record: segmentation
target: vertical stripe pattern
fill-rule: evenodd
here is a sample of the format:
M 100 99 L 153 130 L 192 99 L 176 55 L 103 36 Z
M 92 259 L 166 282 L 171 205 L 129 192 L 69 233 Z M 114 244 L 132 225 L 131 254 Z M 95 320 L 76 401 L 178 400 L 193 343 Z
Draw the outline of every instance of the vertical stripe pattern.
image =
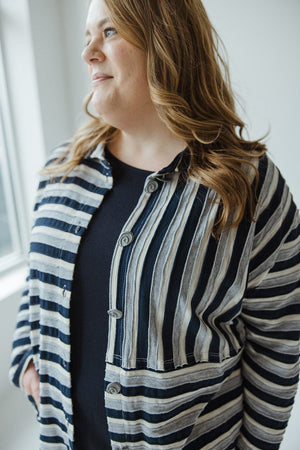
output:
M 260 179 L 255 223 L 243 221 L 238 228 L 224 231 L 218 241 L 211 235 L 218 211 L 215 192 L 181 175 L 186 156 L 183 152 L 166 168 L 148 177 L 138 203 L 123 228 L 114 250 L 110 280 L 110 309 L 118 309 L 122 314 L 108 317 L 109 325 L 105 380 L 105 402 L 112 449 L 253 449 L 278 449 L 289 417 L 298 380 L 299 364 L 300 297 L 300 233 L 299 216 L 288 189 L 278 170 L 267 157 L 259 165 Z M 10 378 L 15 385 L 22 386 L 22 376 L 31 358 L 39 372 L 41 400 L 39 413 L 41 449 L 74 449 L 74 434 L 72 416 L 72 388 L 70 376 L 70 303 L 75 262 L 81 239 L 94 213 L 113 184 L 110 168 L 103 156 L 103 146 L 97 146 L 62 183 L 43 174 L 38 189 L 30 251 L 28 281 L 20 306 L 13 345 Z M 59 147 L 52 157 L 59 156 L 65 147 Z

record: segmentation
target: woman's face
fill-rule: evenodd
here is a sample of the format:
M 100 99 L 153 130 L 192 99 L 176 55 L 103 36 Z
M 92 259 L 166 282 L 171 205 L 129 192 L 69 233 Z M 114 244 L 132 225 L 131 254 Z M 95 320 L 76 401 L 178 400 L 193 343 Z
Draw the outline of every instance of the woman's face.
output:
M 146 53 L 121 37 L 117 32 L 109 17 L 109 13 L 105 4 L 104 0 L 92 0 L 89 9 L 86 26 L 86 46 L 82 55 L 83 59 L 88 65 L 88 70 L 92 81 L 93 89 L 92 103 L 95 110 L 103 119 L 107 123 L 119 129 L 129 121 L 139 117 L 151 104 L 146 72 Z

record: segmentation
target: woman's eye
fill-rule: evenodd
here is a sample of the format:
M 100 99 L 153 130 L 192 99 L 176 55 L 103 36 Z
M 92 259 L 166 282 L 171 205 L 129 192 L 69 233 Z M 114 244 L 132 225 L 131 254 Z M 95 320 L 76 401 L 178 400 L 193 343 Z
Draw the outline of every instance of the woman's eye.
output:
M 115 28 L 111 27 L 104 29 L 104 31 L 103 32 L 105 37 L 108 38 L 116 34 L 117 32 Z

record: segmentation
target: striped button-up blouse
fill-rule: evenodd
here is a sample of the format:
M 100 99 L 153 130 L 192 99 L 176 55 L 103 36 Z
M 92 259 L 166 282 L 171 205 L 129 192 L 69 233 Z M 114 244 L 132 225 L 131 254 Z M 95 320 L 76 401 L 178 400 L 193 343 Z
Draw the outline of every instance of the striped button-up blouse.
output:
M 111 265 L 109 311 L 103 311 L 109 323 L 105 378 L 105 404 L 112 449 L 278 449 L 290 414 L 298 380 L 300 310 L 299 217 L 288 188 L 275 165 L 266 156 L 259 164 L 258 198 L 255 222 L 243 221 L 238 228 L 224 230 L 219 239 L 214 238 L 212 232 L 218 213 L 219 205 L 214 191 L 184 176 L 187 156 L 183 152 L 166 168 L 148 176 L 138 203 L 125 224 L 116 244 Z M 13 346 L 10 376 L 13 383 L 22 387 L 22 376 L 32 358 L 39 373 L 41 402 L 38 413 L 40 425 L 40 449 L 71 449 L 75 446 L 72 413 L 70 326 L 70 302 L 75 261 L 81 239 L 94 213 L 113 184 L 111 169 L 104 157 L 103 146 L 99 145 L 62 181 L 42 174 L 38 190 L 30 250 L 28 283 L 20 305 Z M 56 149 L 55 157 L 59 156 L 65 148 Z

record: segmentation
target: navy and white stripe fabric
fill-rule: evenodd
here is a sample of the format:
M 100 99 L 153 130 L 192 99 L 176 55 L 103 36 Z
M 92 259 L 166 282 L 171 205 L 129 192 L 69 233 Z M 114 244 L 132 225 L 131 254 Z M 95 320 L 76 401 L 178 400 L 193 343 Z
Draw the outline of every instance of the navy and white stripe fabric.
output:
M 215 449 L 278 449 L 290 414 L 297 386 L 299 367 L 300 293 L 300 233 L 299 216 L 283 177 L 267 156 L 260 161 L 256 222 L 243 221 L 238 228 L 225 230 L 217 241 L 212 234 L 219 208 L 215 192 L 182 175 L 186 162 L 186 154 L 182 153 L 168 167 L 147 177 L 142 195 L 122 230 L 114 252 L 111 269 L 108 319 L 109 325 L 105 381 L 105 402 L 112 449 Z M 28 284 L 21 303 L 13 345 L 10 378 L 15 385 L 22 386 L 22 376 L 31 358 L 39 372 L 41 401 L 38 417 L 40 424 L 40 449 L 73 449 L 73 436 L 70 366 L 70 301 L 75 261 L 81 239 L 94 213 L 113 184 L 110 168 L 104 157 L 103 146 L 99 145 L 60 183 L 60 176 L 51 181 L 49 175 L 42 175 L 38 191 L 31 241 Z M 53 157 L 59 156 L 66 148 L 57 148 Z

